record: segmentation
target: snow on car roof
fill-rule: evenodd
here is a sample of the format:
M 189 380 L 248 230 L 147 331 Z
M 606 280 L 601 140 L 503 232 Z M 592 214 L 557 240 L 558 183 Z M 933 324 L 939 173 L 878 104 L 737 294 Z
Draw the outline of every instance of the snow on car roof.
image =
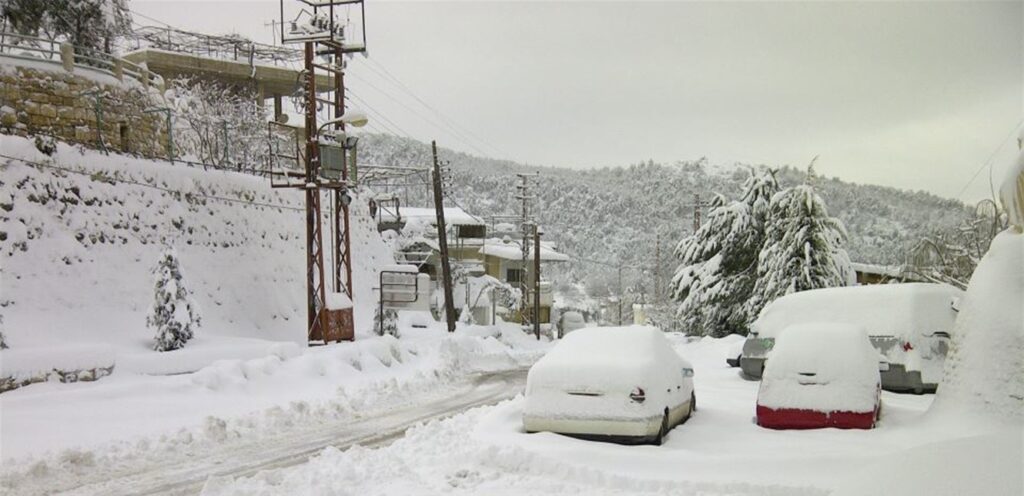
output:
M 771 359 L 767 361 L 757 403 L 770 408 L 794 408 L 821 411 L 843 411 L 866 412 L 874 409 L 879 378 L 878 364 L 880 356 L 863 329 L 853 325 L 821 322 L 794 325 L 786 328 L 779 336 L 772 352 Z
M 826 322 L 843 323 L 861 326 L 870 335 L 908 336 L 915 332 L 951 332 L 957 316 L 950 303 L 964 294 L 960 289 L 944 284 L 918 283 L 871 285 L 810 290 L 791 294 L 781 297 L 765 307 L 750 328 L 761 337 L 777 337 L 782 330 L 792 325 L 807 322 Z
M 652 378 L 664 374 L 669 366 L 674 369 L 690 365 L 675 352 L 660 329 L 644 326 L 622 327 L 589 327 L 576 330 L 569 334 L 530 369 L 529 382 L 541 381 L 548 384 L 605 383 L 613 385 L 626 380 L 633 386 L 640 379 L 652 379 L 646 382 L 661 383 L 663 378 Z

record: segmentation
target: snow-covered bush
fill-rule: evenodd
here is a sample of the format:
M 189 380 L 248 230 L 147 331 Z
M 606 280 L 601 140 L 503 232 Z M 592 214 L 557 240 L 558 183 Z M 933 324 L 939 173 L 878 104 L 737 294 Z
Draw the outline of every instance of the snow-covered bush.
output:
M 847 235 L 842 222 L 828 214 L 825 203 L 810 184 L 803 184 L 779 192 L 772 197 L 766 223 L 764 244 L 758 256 L 757 278 L 746 315 L 755 317 L 766 304 L 783 295 L 805 290 L 850 285 L 854 279 L 854 273 L 843 243 Z
M 178 78 L 171 81 L 168 94 L 178 123 L 175 127 L 175 144 L 181 155 L 193 157 L 204 163 L 212 164 L 244 171 L 255 172 L 263 168 L 269 148 L 266 112 L 258 100 L 254 88 L 229 85 L 195 78 Z
M 176 252 L 173 248 L 167 248 L 162 254 L 155 270 L 153 306 L 146 320 L 147 326 L 156 329 L 154 349 L 161 352 L 182 348 L 188 340 L 193 337 L 195 329 L 200 326 L 201 320 L 197 305 L 188 291 Z
M 383 324 L 382 326 L 380 308 L 378 305 L 374 312 L 374 331 L 381 335 L 392 335 L 398 337 L 399 333 L 398 328 L 398 317 L 397 312 L 393 309 L 385 308 L 383 312 Z

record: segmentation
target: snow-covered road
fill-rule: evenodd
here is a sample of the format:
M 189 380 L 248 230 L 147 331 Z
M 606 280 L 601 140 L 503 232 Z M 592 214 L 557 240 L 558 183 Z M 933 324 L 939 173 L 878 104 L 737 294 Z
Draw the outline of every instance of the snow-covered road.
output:
M 700 407 L 693 419 L 671 431 L 664 446 L 629 446 L 581 440 L 549 433 L 526 434 L 522 426 L 523 397 L 517 397 L 494 406 L 475 408 L 451 418 L 414 427 L 394 443 L 378 448 L 326 449 L 307 463 L 239 478 L 208 481 L 203 496 L 358 494 L 489 494 L 493 495 L 554 494 L 618 495 L 623 494 L 697 495 L 822 496 L 842 488 L 873 463 L 903 454 L 964 441 L 985 447 L 996 436 L 1020 436 L 1020 428 L 1000 429 L 955 417 L 937 417 L 926 414 L 934 396 L 883 394 L 883 413 L 879 426 L 871 431 L 827 429 L 808 431 L 775 431 L 758 427 L 753 420 L 758 382 L 746 380 L 724 364 L 729 348 L 740 338 L 689 340 L 681 336 L 671 336 L 678 350 L 694 363 L 696 392 Z M 1020 452 L 1002 451 L 1007 456 L 986 462 L 996 471 L 1019 472 Z M 901 462 L 924 472 L 949 470 L 925 458 L 910 458 Z
M 514 396 L 524 389 L 526 369 L 514 370 L 474 375 L 442 397 L 390 411 L 384 414 L 306 428 L 295 426 L 280 433 L 256 438 L 243 438 L 217 446 L 211 450 L 200 452 L 182 452 L 178 457 L 155 464 L 148 462 L 139 465 L 128 462 L 121 466 L 94 465 L 77 480 L 43 479 L 41 485 L 33 488 L 31 492 L 49 493 L 55 490 L 77 495 L 168 494 L 198 494 L 208 479 L 245 477 L 264 470 L 278 469 L 306 462 L 310 457 L 328 447 L 346 449 L 356 445 L 371 447 L 382 446 L 403 435 L 410 426 L 450 416 L 474 407 L 496 403 Z

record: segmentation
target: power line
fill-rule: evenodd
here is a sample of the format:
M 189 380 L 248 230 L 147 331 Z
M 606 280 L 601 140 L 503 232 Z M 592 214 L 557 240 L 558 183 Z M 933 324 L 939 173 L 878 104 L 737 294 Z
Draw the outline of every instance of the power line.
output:
M 403 136 L 409 139 L 412 139 L 407 132 L 406 132 L 399 126 L 385 116 L 380 110 L 370 106 L 367 102 L 350 90 L 349 89 L 346 93 L 359 103 L 369 112 L 373 114 L 382 121 L 381 125 L 389 125 L 397 130 L 398 132 L 391 131 L 392 133 L 399 136 Z
M 974 174 L 955 197 L 959 199 L 978 176 L 986 167 L 991 167 L 994 158 L 1021 126 L 1024 122 L 1024 118 L 1012 128 L 1010 133 L 1000 143 L 996 149 L 992 152 L 988 158 Z
M 374 59 L 365 59 L 371 64 L 377 67 L 404 91 L 426 108 L 434 113 L 442 120 L 446 122 L 454 129 L 460 129 L 468 135 L 474 138 L 498 153 L 500 155 L 510 156 L 505 152 L 474 133 L 467 128 L 462 127 L 422 99 L 381 63 Z M 367 67 L 372 70 L 372 67 Z
M 414 99 L 430 112 L 434 114 L 438 120 L 437 122 L 431 121 L 417 113 L 407 106 L 403 105 L 408 110 L 423 119 L 438 127 L 446 127 L 449 132 L 460 141 L 485 156 L 492 154 L 485 151 L 473 144 L 467 135 L 473 136 L 478 141 L 482 144 L 489 147 L 501 156 L 502 152 L 485 141 L 467 131 L 464 132 L 453 122 L 420 98 L 381 65 L 374 61 L 370 61 L 385 73 L 380 72 L 371 65 L 363 66 L 379 76 L 386 81 L 391 80 L 396 86 Z M 399 100 L 388 95 L 386 96 L 401 104 Z M 386 94 L 381 88 L 374 87 L 374 89 Z
M 401 101 L 379 87 L 372 84 L 362 77 L 356 74 L 351 74 L 354 78 L 361 81 L 371 88 L 378 92 L 386 98 L 398 104 L 409 112 L 423 120 L 433 127 L 441 128 L 444 127 L 437 122 L 429 118 L 424 116 L 415 110 L 410 106 Z M 482 155 L 486 156 L 489 154 L 470 142 L 464 137 L 453 131 L 448 132 L 459 141 L 471 148 Z

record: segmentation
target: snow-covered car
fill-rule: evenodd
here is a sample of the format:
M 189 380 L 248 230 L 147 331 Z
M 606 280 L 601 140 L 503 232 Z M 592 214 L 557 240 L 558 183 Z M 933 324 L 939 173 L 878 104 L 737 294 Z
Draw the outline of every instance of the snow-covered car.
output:
M 730 346 L 727 352 L 726 363 L 731 367 L 740 367 L 740 363 L 742 358 L 742 350 L 744 345 L 744 341 L 740 341 L 734 345 Z
M 782 330 L 794 324 L 813 322 L 830 322 L 854 325 L 865 329 L 873 345 L 889 361 L 889 369 L 882 372 L 882 386 L 885 390 L 917 393 L 934 392 L 941 379 L 946 355 L 957 314 L 956 306 L 964 291 L 945 284 L 909 283 L 905 284 L 870 285 L 811 290 L 783 296 L 766 306 L 751 327 L 751 332 L 744 344 L 740 364 L 745 375 L 760 378 L 767 359 L 771 356 L 775 339 Z
M 690 418 L 696 406 L 692 365 L 677 353 L 659 329 L 645 326 L 625 327 L 588 327 L 570 333 L 530 369 L 527 381 L 523 422 L 526 432 L 548 431 L 587 439 L 604 440 L 627 443 L 661 443 L 670 429 Z
M 571 332 L 586 327 L 586 323 L 582 313 L 575 311 L 567 311 L 562 314 L 560 318 L 559 329 L 559 339 Z
M 829 427 L 866 429 L 874 427 L 880 408 L 881 384 L 879 370 L 880 356 L 863 329 L 851 325 L 828 323 L 807 323 L 789 327 L 782 332 L 766 365 L 758 394 L 756 413 L 758 426 L 777 429 L 804 429 Z

